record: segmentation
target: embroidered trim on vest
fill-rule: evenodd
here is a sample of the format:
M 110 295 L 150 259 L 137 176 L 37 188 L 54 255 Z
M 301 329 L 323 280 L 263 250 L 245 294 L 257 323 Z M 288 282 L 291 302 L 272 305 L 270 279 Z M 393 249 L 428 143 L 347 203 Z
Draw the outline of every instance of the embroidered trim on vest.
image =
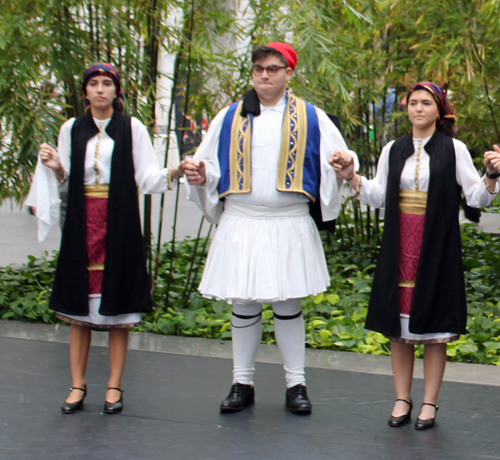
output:
M 289 92 L 282 127 L 282 136 L 279 156 L 277 186 L 278 191 L 296 192 L 305 193 L 313 202 L 315 198 L 303 190 L 303 175 L 307 136 L 307 114 L 305 102 L 295 97 L 295 96 Z
M 219 195 L 221 197 L 234 193 L 249 193 L 251 189 L 251 172 L 250 151 L 252 128 L 250 117 L 241 117 L 241 108 L 244 101 L 240 101 L 236 107 L 231 127 L 231 137 L 229 151 L 230 177 L 230 185 L 227 191 Z

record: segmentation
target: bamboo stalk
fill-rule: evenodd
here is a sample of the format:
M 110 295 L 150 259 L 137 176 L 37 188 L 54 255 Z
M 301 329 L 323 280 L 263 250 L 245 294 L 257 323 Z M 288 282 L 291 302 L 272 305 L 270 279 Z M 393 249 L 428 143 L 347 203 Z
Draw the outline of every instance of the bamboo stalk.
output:
M 371 239 L 371 216 L 370 214 L 371 210 L 370 206 L 367 206 L 366 209 L 366 220 L 367 224 L 366 229 L 366 241 L 369 243 Z
M 173 230 L 172 235 L 172 239 L 170 259 L 170 263 L 168 275 L 166 293 L 164 307 L 167 308 L 169 303 L 169 295 L 171 284 L 173 267 L 173 263 L 175 256 L 175 236 L 176 230 L 177 214 L 179 198 L 179 194 L 180 186 L 179 182 L 177 182 L 176 189 L 176 196 L 174 210 L 174 219 L 172 227 Z
M 184 299 L 183 303 L 186 307 L 189 297 L 190 293 L 188 290 L 190 286 L 191 276 L 193 268 L 196 258 L 197 251 L 201 233 L 203 226 L 204 220 L 204 216 L 202 216 L 196 238 L 195 245 L 193 252 L 193 256 L 191 260 L 185 285 L 184 290 L 187 294 Z
M 168 167 L 168 159 L 170 144 L 171 124 L 175 102 L 175 93 L 177 86 L 181 60 L 178 56 L 175 61 L 173 78 L 171 92 L 171 96 L 168 116 L 167 129 L 167 133 L 165 151 L 164 168 Z M 162 193 L 160 203 L 160 210 L 157 241 L 154 279 L 156 280 L 158 276 L 162 233 L 165 197 Z
M 172 120 L 173 110 L 175 103 L 175 92 L 177 87 L 179 71 L 180 71 L 180 59 L 178 56 L 175 61 L 171 93 L 166 132 L 166 141 L 164 163 L 164 168 L 168 167 L 168 160 L 170 145 L 171 124 Z M 165 194 L 162 194 L 161 197 L 159 221 L 158 233 L 157 252 L 155 272 L 155 280 L 158 275 L 158 270 L 160 250 L 163 221 L 163 215 Z
M 208 231 L 207 236 L 205 240 L 199 260 L 203 260 L 206 256 L 208 243 L 209 241 L 211 232 L 213 228 L 213 224 L 211 224 Z M 195 271 L 188 292 L 187 297 L 188 301 L 192 292 L 194 288 L 194 283 L 195 283 L 198 272 L 201 265 L 202 264 L 198 263 Z
M 112 29 L 110 26 L 108 13 L 109 9 L 108 9 L 105 14 L 105 18 L 107 23 L 107 27 L 108 29 L 106 35 L 106 47 L 107 61 L 110 62 L 112 61 Z
M 185 128 L 186 116 L 188 108 L 191 72 L 191 62 L 192 42 L 194 26 L 194 12 L 195 0 L 191 0 L 191 7 L 190 26 L 187 44 L 188 46 L 187 59 L 187 66 L 186 64 L 187 71 L 185 101 L 183 125 L 183 129 Z M 173 267 L 173 263 L 175 256 L 175 240 L 177 216 L 178 212 L 179 191 L 180 187 L 179 183 L 177 181 L 175 206 L 174 211 L 174 220 L 172 230 L 172 246 L 169 272 L 169 276 L 167 282 L 167 286 L 165 300 L 165 308 L 167 308 L 169 301 L 169 296 L 171 284 Z M 180 145 L 180 151 L 182 155 L 184 144 L 184 137 L 183 135 Z
M 487 103 L 492 120 L 493 124 L 493 127 L 496 135 L 496 139 L 500 141 L 500 133 L 496 118 L 495 111 L 491 102 L 490 96 L 489 93 L 488 86 L 484 77 L 483 75 L 482 77 L 484 90 L 485 90 L 486 97 Z
M 96 61 L 100 61 L 100 46 L 99 25 L 99 4 L 96 4 L 95 9 L 95 25 L 96 47 L 96 51 L 95 55 Z
M 153 137 L 156 114 L 156 82 L 158 71 L 158 60 L 157 47 L 158 38 L 155 33 L 156 29 L 155 25 L 156 19 L 155 14 L 157 7 L 157 1 L 153 0 L 149 7 L 147 24 L 148 34 L 147 41 L 144 47 L 144 53 L 148 58 L 148 68 L 144 78 L 144 86 L 148 95 L 148 103 L 150 114 L 148 121 L 150 136 Z M 148 272 L 151 280 L 153 276 L 152 269 L 152 234 L 151 225 L 152 203 L 151 195 L 144 195 L 143 238 L 148 264 Z
M 96 51 L 95 44 L 94 35 L 93 14 L 92 2 L 93 1 L 89 0 L 88 4 L 89 24 L 89 31 L 90 47 L 91 53 L 95 59 L 96 55 Z

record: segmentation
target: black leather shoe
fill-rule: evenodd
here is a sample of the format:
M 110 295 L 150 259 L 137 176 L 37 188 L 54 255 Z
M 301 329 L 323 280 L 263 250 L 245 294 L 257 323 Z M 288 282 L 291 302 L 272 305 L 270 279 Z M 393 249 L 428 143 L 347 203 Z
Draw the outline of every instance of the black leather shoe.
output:
M 436 411 L 435 414 L 434 418 L 423 420 L 419 418 L 416 419 L 415 424 L 415 429 L 420 430 L 425 430 L 433 427 L 435 423 L 435 421 L 439 407 L 439 406 L 434 404 L 428 403 L 423 403 L 422 406 L 424 405 L 428 405 L 434 407 Z
M 402 401 L 408 404 L 409 408 L 408 412 L 404 415 L 403 416 L 395 417 L 391 415 L 388 421 L 388 425 L 391 427 L 400 427 L 405 425 L 410 421 L 411 417 L 411 413 L 413 408 L 413 404 L 411 398 L 409 403 L 407 400 L 401 399 L 396 399 L 396 404 L 398 401 Z
M 309 399 L 308 399 L 306 386 L 299 384 L 287 389 L 286 394 L 286 405 L 287 409 L 293 413 L 303 415 L 307 415 L 311 413 L 312 409 L 312 405 Z
M 70 403 L 64 402 L 61 407 L 61 411 L 65 414 L 70 414 L 75 413 L 83 409 L 83 403 L 87 393 L 87 388 L 85 383 L 84 388 L 72 387 L 69 389 L 70 391 L 75 390 L 79 390 L 83 392 L 83 396 L 82 397 L 79 401 L 72 403 Z
M 239 384 L 241 383 L 236 383 L 232 385 L 229 395 L 224 399 L 220 405 L 220 411 L 224 413 L 230 413 L 240 411 L 249 405 L 254 404 L 255 393 L 253 385 Z
M 104 412 L 108 414 L 115 414 L 121 412 L 123 408 L 123 396 L 124 390 L 117 388 L 113 387 L 109 387 L 108 390 L 115 390 L 120 392 L 120 399 L 117 401 L 113 403 L 109 402 L 106 400 L 104 406 Z

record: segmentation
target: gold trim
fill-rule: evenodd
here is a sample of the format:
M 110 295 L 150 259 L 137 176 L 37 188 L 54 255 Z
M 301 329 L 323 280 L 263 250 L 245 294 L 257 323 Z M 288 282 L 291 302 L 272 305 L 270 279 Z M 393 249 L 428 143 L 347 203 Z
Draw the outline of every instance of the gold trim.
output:
M 104 263 L 96 263 L 92 264 L 89 264 L 87 267 L 88 270 L 95 271 L 100 271 L 104 270 Z
M 498 192 L 492 191 L 489 187 L 489 185 L 487 181 L 486 175 L 483 175 L 482 179 L 485 184 L 485 185 L 487 189 L 490 194 L 494 195 Z
M 289 94 L 282 125 L 282 136 L 279 156 L 277 186 L 278 191 L 304 193 L 314 202 L 314 198 L 303 189 L 303 170 L 306 152 L 307 134 L 307 111 L 305 102 L 291 94 Z M 287 188 L 287 181 L 290 185 Z
M 99 198 L 108 198 L 109 192 L 109 184 L 105 184 L 101 185 L 95 185 L 85 186 L 84 189 L 84 195 L 88 197 Z
M 415 280 L 399 280 L 398 286 L 400 287 L 409 288 L 414 288 L 415 286 Z
M 167 181 L 167 188 L 168 190 L 172 190 L 172 182 L 171 169 L 167 169 L 166 177 Z
M 251 125 L 249 117 L 241 117 L 241 110 L 243 101 L 240 101 L 236 108 L 231 128 L 231 138 L 229 155 L 230 171 L 230 183 L 229 190 L 220 196 L 230 193 L 249 193 L 251 189 L 251 161 L 250 157 L 251 137 Z
M 400 192 L 399 211 L 403 213 L 417 215 L 425 215 L 426 211 L 427 192 L 418 191 L 414 190 L 402 190 Z
M 219 194 L 219 198 L 222 198 L 230 194 L 235 193 L 241 193 L 239 192 L 234 192 L 230 189 L 225 192 Z
M 290 133 L 290 106 L 293 96 L 288 95 L 287 102 L 284 113 L 282 124 L 282 133 L 280 147 L 278 164 L 277 183 L 277 191 L 287 191 L 286 185 L 287 175 L 287 166 L 289 155 Z
M 306 149 L 307 137 L 307 114 L 305 101 L 295 98 L 297 102 L 296 108 L 297 112 L 296 128 L 297 132 L 295 159 L 294 181 L 292 182 L 294 191 L 303 191 L 303 173 Z
M 357 175 L 358 177 L 358 182 L 355 191 L 354 198 L 358 198 L 360 194 L 362 185 L 363 177 L 364 176 Z
M 313 202 L 315 202 L 316 199 L 309 193 L 308 192 L 304 190 L 299 190 L 301 191 L 297 191 L 305 195 Z
M 252 129 L 251 121 L 249 116 L 246 117 L 244 128 L 244 132 L 242 133 L 243 139 L 243 150 L 241 153 L 242 158 L 244 167 L 243 173 L 243 184 L 242 189 L 246 192 L 250 192 L 251 188 L 251 151 Z

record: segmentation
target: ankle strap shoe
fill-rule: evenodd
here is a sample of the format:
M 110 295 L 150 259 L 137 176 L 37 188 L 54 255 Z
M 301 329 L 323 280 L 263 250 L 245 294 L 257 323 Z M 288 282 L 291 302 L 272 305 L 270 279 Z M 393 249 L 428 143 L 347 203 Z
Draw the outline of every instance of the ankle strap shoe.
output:
M 435 421 L 439 407 L 437 404 L 425 403 L 423 403 L 422 406 L 426 405 L 434 407 L 436 411 L 434 417 L 430 419 L 423 420 L 419 418 L 416 419 L 415 424 L 415 429 L 420 430 L 425 430 L 433 427 L 435 423 Z
M 68 390 L 72 391 L 73 390 L 78 390 L 84 393 L 83 394 L 82 398 L 78 401 L 73 403 L 67 403 L 66 401 L 62 404 L 61 409 L 62 413 L 66 414 L 70 414 L 75 413 L 83 409 L 83 403 L 87 393 L 87 387 L 85 383 L 84 388 L 74 387 L 72 387 Z
M 119 400 L 113 403 L 111 403 L 106 400 L 105 401 L 104 408 L 104 412 L 108 414 L 114 414 L 119 413 L 122 411 L 123 407 L 123 396 L 124 390 L 117 388 L 113 387 L 109 387 L 108 390 L 115 390 L 120 392 L 120 396 Z
M 409 409 L 407 413 L 401 416 L 395 417 L 391 415 L 389 419 L 388 420 L 388 425 L 391 427 L 401 427 L 405 425 L 410 421 L 411 417 L 411 413 L 413 408 L 413 404 L 411 398 L 409 402 L 407 400 L 403 399 L 397 399 L 396 402 L 401 401 L 402 401 L 409 405 Z

